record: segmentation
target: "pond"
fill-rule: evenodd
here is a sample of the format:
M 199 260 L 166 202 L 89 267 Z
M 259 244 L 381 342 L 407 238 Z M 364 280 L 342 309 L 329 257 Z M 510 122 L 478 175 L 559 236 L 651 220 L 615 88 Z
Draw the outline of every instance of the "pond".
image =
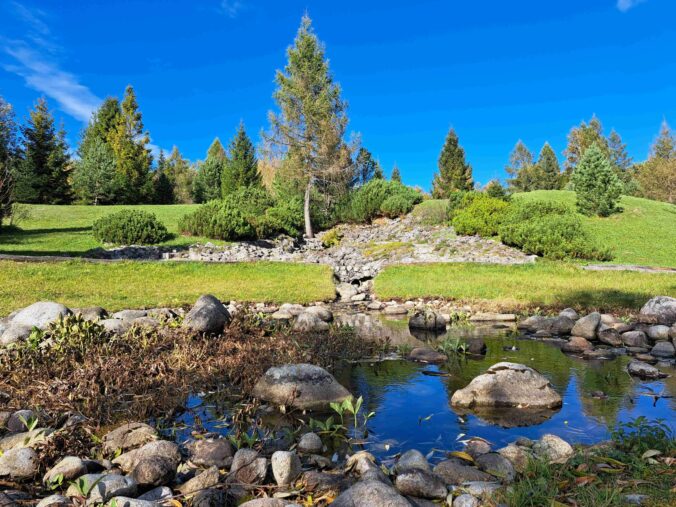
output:
M 448 332 L 438 336 L 412 336 L 405 321 L 365 314 L 341 315 L 340 321 L 354 325 L 364 339 L 388 339 L 395 346 L 431 345 L 449 336 L 467 340 L 476 337 L 483 338 L 488 348 L 485 356 L 453 356 L 446 364 L 435 366 L 400 360 L 368 361 L 343 368 L 334 375 L 353 394 L 364 399 L 364 409 L 375 414 L 368 422 L 369 435 L 362 447 L 383 458 L 415 447 L 433 460 L 442 458 L 445 451 L 463 449 L 462 441 L 472 437 L 482 437 L 500 448 L 521 436 L 535 439 L 547 433 L 555 434 L 572 443 L 590 444 L 608 439 L 611 431 L 617 424 L 642 416 L 652 420 L 661 418 L 676 431 L 676 371 L 670 367 L 662 368 L 671 377 L 656 381 L 642 381 L 626 374 L 627 356 L 605 361 L 589 361 L 561 353 L 559 341 L 527 338 L 519 335 L 509 325 L 452 326 Z M 471 412 L 460 412 L 450 406 L 453 391 L 462 388 L 492 365 L 502 360 L 525 364 L 544 374 L 563 398 L 561 409 L 531 418 L 516 417 L 504 410 L 478 416 Z M 186 436 L 197 422 L 208 430 L 227 434 L 229 430 L 224 421 L 231 401 L 216 396 L 193 396 L 189 401 L 190 409 L 177 421 L 186 426 L 178 431 Z

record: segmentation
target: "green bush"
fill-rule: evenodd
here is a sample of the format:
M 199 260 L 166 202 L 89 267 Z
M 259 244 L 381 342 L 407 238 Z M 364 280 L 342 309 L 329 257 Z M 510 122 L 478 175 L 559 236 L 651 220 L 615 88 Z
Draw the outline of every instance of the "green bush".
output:
M 105 216 L 95 221 L 92 228 L 94 237 L 100 242 L 119 245 L 147 245 L 159 243 L 169 238 L 169 234 L 166 228 L 157 218 L 154 214 L 137 210 L 124 210 Z
M 343 235 L 341 231 L 337 228 L 333 228 L 325 233 L 322 238 L 322 245 L 326 248 L 330 248 L 339 245 L 342 239 Z
M 304 224 L 303 201 L 297 197 L 287 201 L 279 202 L 274 206 L 267 209 L 261 217 L 252 219 L 255 227 L 258 238 L 266 238 L 282 234 L 296 237 L 302 234 Z
M 389 181 L 382 179 L 374 179 L 360 187 L 353 193 L 346 218 L 356 222 L 368 222 L 384 214 L 381 208 L 384 202 L 389 198 L 396 195 L 400 197 L 399 201 L 406 200 L 408 204 L 404 206 L 409 211 L 417 204 L 422 201 L 422 196 L 419 192 L 396 181 Z M 401 208 L 401 203 L 395 205 Z M 394 202 L 390 203 L 394 206 Z
M 485 194 L 481 194 L 471 198 L 472 203 L 456 211 L 455 215 L 452 221 L 453 226 L 458 234 L 465 235 L 478 235 L 484 237 L 497 236 L 499 227 L 509 204 L 503 200 L 491 197 Z
M 400 217 L 410 212 L 413 208 L 414 204 L 410 199 L 403 195 L 399 194 L 395 194 L 387 198 L 381 205 L 380 210 L 384 216 L 391 218 Z
M 417 221 L 425 225 L 440 225 L 448 223 L 447 212 L 448 201 L 445 199 L 428 199 L 415 206 L 412 212 Z
M 452 221 L 455 215 L 459 210 L 468 206 L 480 193 L 476 191 L 455 191 L 449 194 L 447 209 L 447 217 L 449 221 Z
M 507 211 L 498 230 L 503 243 L 517 247 L 527 253 L 554 259 L 574 258 L 579 259 L 602 260 L 610 260 L 612 256 L 610 250 L 597 244 L 584 228 L 581 218 L 576 214 L 574 210 L 565 204 L 548 201 L 515 201 Z
M 258 236 L 256 226 L 269 208 L 274 204 L 270 196 L 263 189 L 247 187 L 232 193 L 222 200 L 215 200 L 203 205 L 195 211 L 183 217 L 179 223 L 179 229 L 185 234 L 224 240 L 256 239 Z M 266 227 L 260 226 L 262 231 Z

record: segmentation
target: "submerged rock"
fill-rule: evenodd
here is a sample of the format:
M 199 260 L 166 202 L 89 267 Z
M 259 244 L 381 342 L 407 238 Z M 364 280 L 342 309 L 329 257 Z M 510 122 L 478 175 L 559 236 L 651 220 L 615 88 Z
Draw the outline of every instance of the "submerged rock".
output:
M 634 360 L 629 363 L 627 367 L 627 370 L 630 375 L 636 376 L 643 379 L 657 379 L 662 378 L 667 376 L 667 374 L 663 373 L 655 367 L 646 363 Z
M 587 339 L 577 336 L 572 336 L 568 342 L 564 343 L 561 349 L 563 352 L 570 353 L 581 353 L 594 347 L 592 345 Z
M 263 400 L 280 406 L 284 405 L 306 410 L 320 410 L 328 408 L 331 402 L 341 402 L 351 397 L 350 393 L 341 385 L 337 382 L 335 378 L 324 369 L 310 364 L 289 364 L 269 369 L 253 388 L 253 395 Z
M 468 386 L 455 392 L 452 397 L 451 404 L 456 407 L 463 407 L 467 408 L 480 407 L 554 408 L 560 407 L 562 403 L 561 397 L 553 388 L 548 379 L 530 367 L 516 363 L 500 362 L 490 367 L 485 373 L 473 379 Z
M 412 349 L 407 358 L 412 361 L 428 363 L 433 364 L 438 364 L 446 362 L 448 359 L 448 357 L 442 353 L 428 347 L 417 347 Z

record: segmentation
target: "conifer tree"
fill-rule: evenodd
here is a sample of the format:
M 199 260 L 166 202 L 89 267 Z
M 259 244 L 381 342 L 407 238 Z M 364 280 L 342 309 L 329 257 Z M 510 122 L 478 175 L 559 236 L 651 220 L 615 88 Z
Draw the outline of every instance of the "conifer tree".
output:
M 391 175 L 391 181 L 393 181 L 401 183 L 401 174 L 399 168 L 395 162 Z
M 473 189 L 472 170 L 470 165 L 466 162 L 464 149 L 460 146 L 458 137 L 454 129 L 451 128 L 448 133 L 438 161 L 439 172 L 434 177 L 432 194 L 436 198 L 447 198 L 453 191 L 467 191 Z
M 243 187 L 248 187 L 259 186 L 261 182 L 255 150 L 254 146 L 246 132 L 243 123 L 240 123 L 237 133 L 230 144 L 228 156 L 224 164 L 224 169 L 221 177 L 222 193 L 224 197 L 234 192 Z
M 166 173 L 167 165 L 167 161 L 163 150 L 160 150 L 155 171 L 152 178 L 153 184 L 153 202 L 156 204 L 174 204 L 175 201 L 174 190 L 173 186 Z
M 487 184 L 484 190 L 487 195 L 491 197 L 503 200 L 508 200 L 510 196 L 508 192 L 498 179 L 493 179 Z
M 665 160 L 676 158 L 676 139 L 672 133 L 670 128 L 666 121 L 663 121 L 661 125 L 660 132 L 651 148 L 650 154 L 650 158 L 657 158 Z
M 221 197 L 222 191 L 222 175 L 225 169 L 226 159 L 226 153 L 219 139 L 216 137 L 208 149 L 206 158 L 203 162 L 199 163 L 193 186 L 193 200 L 197 203 L 207 202 Z
M 374 170 L 373 175 L 373 179 L 384 179 L 384 173 L 382 169 L 382 167 L 379 161 L 376 161 Z
M 355 175 L 351 186 L 360 186 L 366 183 L 375 177 L 375 173 L 377 168 L 377 163 L 373 158 L 372 154 L 366 148 L 362 147 L 358 151 L 355 163 Z
M 561 188 L 561 173 L 558 160 L 551 146 L 546 142 L 543 146 L 539 155 L 535 170 L 534 189 L 549 190 L 555 190 Z
M 608 142 L 609 158 L 613 169 L 623 185 L 623 193 L 628 194 L 634 193 L 636 189 L 636 183 L 634 179 L 635 171 L 633 161 L 626 148 L 626 144 L 622 140 L 621 136 L 613 129 L 608 137 Z
M 279 114 L 270 113 L 271 133 L 266 137 L 286 158 L 284 165 L 295 167 L 289 174 L 297 174 L 304 189 L 304 211 L 305 233 L 307 237 L 314 237 L 310 205 L 313 189 L 318 189 L 327 202 L 331 200 L 327 192 L 335 191 L 338 184 L 347 187 L 352 177 L 353 171 L 344 140 L 347 123 L 346 104 L 342 99 L 340 86 L 333 81 L 323 47 L 313 30 L 310 18 L 304 15 L 293 45 L 287 51 L 288 63 L 283 71 L 278 71 L 275 79 L 277 86 L 274 96 L 280 110 Z
M 509 157 L 509 164 L 504 168 L 510 177 L 507 181 L 509 186 L 512 191 L 528 191 L 533 190 L 532 186 L 532 177 L 534 162 L 534 157 L 532 153 L 522 141 L 518 140 Z
M 125 91 L 125 95 L 121 105 L 120 114 L 117 119 L 115 128 L 110 134 L 108 140 L 116 159 L 117 171 L 123 182 L 122 200 L 127 203 L 138 203 L 150 200 L 152 196 L 152 182 L 150 178 L 150 170 L 152 163 L 152 156 L 147 146 L 149 142 L 149 134 L 144 129 L 142 118 L 133 88 L 129 85 Z
M 584 154 L 573 174 L 572 179 L 577 197 L 576 202 L 578 210 L 585 215 L 591 215 L 608 216 L 617 210 L 617 204 L 621 194 L 622 188 L 621 182 L 615 173 L 607 156 L 597 144 L 593 144 Z
M 40 98 L 31 112 L 22 130 L 23 142 L 22 160 L 15 170 L 15 181 L 14 194 L 17 201 L 29 203 L 54 204 L 61 204 L 68 203 L 71 198 L 71 191 L 68 179 L 70 168 L 70 160 L 65 139 L 65 133 L 62 128 L 57 130 L 54 123 L 54 119 L 45 99 Z
M 594 144 L 603 152 L 606 157 L 609 157 L 608 141 L 603 134 L 603 128 L 600 120 L 594 115 L 588 123 L 582 121 L 580 125 L 572 128 L 568 135 L 568 143 L 564 153 L 565 158 L 564 171 L 564 179 L 569 180 L 572 173 L 580 162 L 586 151 Z
M 0 96 L 0 230 L 4 219 L 11 216 L 14 193 L 14 180 L 13 171 L 18 158 L 17 129 L 12 108 L 10 104 L 6 102 Z
M 179 204 L 187 204 L 192 203 L 192 193 L 194 174 L 195 172 L 188 161 L 183 157 L 178 148 L 174 146 L 170 155 L 163 164 L 163 168 L 162 173 L 166 176 L 170 183 L 173 191 L 174 203 Z
M 76 162 L 72 177 L 73 190 L 80 201 L 84 203 L 94 205 L 115 203 L 119 189 L 118 182 L 116 175 L 116 165 L 113 152 L 109 145 L 99 137 L 93 137 L 88 143 L 81 159 Z

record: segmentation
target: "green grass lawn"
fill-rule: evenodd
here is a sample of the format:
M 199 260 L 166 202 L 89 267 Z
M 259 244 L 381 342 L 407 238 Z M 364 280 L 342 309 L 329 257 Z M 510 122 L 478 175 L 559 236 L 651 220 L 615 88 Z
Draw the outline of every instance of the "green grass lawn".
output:
M 161 245 L 181 247 L 198 242 L 207 242 L 206 238 L 187 237 L 178 235 L 178 221 L 184 215 L 194 210 L 199 205 L 151 205 L 129 206 L 64 206 L 42 205 L 24 205 L 30 215 L 19 223 L 19 230 L 9 230 L 0 234 L 0 253 L 28 255 L 59 255 L 82 256 L 91 250 L 102 246 L 92 237 L 91 228 L 94 221 L 102 216 L 125 209 L 138 209 L 154 213 L 174 236 Z
M 380 299 L 407 299 L 421 297 L 430 298 L 441 297 L 469 303 L 478 303 L 493 308 L 504 310 L 516 310 L 539 307 L 563 308 L 568 306 L 583 309 L 597 308 L 605 311 L 618 310 L 637 310 L 650 298 L 656 295 L 676 296 L 676 274 L 651 274 L 621 271 L 593 272 L 583 270 L 574 264 L 542 261 L 532 265 L 510 266 L 471 264 L 426 264 L 389 266 L 375 279 L 375 292 Z
M 257 263 L 129 262 L 108 263 L 104 264 L 74 260 L 60 263 L 24 263 L 0 260 L 0 315 L 5 315 L 14 310 L 41 300 L 58 301 L 70 307 L 101 306 L 112 311 L 129 308 L 191 305 L 202 294 L 211 293 L 223 300 L 307 303 L 335 298 L 331 268 L 323 265 L 261 262 Z
M 635 264 L 651 266 L 676 267 L 676 205 L 634 197 L 623 196 L 620 202 L 623 211 L 606 218 L 594 217 L 584 219 L 591 233 L 601 244 L 611 247 L 614 257 L 611 263 L 618 264 Z M 554 200 L 575 206 L 575 193 L 568 191 L 535 191 L 515 195 L 516 199 L 535 199 Z

